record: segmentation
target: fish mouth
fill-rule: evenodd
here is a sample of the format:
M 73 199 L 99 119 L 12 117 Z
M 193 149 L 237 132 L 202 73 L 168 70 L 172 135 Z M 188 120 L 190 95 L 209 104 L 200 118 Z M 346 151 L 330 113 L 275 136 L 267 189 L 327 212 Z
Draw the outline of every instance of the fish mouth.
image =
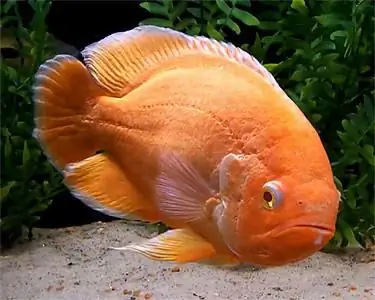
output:
M 247 250 L 247 254 L 243 255 L 243 257 L 247 256 L 251 258 L 251 263 L 272 266 L 276 266 L 299 261 L 313 254 L 323 248 L 326 243 L 334 236 L 334 228 L 332 224 L 321 222 L 311 221 L 301 218 L 293 222 L 289 222 L 275 227 L 267 233 L 262 235 L 258 235 L 256 238 L 252 237 L 252 248 Z
M 330 234 L 335 231 L 334 229 L 328 226 L 323 225 L 301 224 L 296 224 L 290 227 L 291 228 L 303 228 L 316 229 L 320 231 L 321 233 L 325 233 Z
M 242 247 L 237 248 L 235 252 L 240 259 L 248 262 L 253 265 L 266 266 L 278 266 L 299 261 L 308 257 L 323 248 L 326 243 L 334 236 L 334 225 L 329 223 L 313 221 L 310 217 L 311 222 L 303 218 L 298 219 L 300 220 L 296 220 L 276 226 L 269 232 L 251 237 L 251 248 L 246 244 Z
M 272 230 L 271 234 L 273 237 L 277 237 L 281 235 L 283 235 L 289 231 L 295 229 L 305 229 L 314 230 L 324 235 L 332 235 L 335 231 L 335 227 L 324 224 L 312 223 L 304 222 L 300 222 L 296 221 L 298 222 L 293 222 L 280 226 L 277 227 Z

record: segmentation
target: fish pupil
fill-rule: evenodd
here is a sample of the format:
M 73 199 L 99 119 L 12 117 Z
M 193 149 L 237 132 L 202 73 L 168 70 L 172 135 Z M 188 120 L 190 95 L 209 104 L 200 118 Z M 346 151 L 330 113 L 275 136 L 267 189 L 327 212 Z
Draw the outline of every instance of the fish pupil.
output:
M 273 196 L 272 195 L 269 191 L 265 191 L 263 195 L 263 199 L 267 202 L 271 202 L 273 200 Z

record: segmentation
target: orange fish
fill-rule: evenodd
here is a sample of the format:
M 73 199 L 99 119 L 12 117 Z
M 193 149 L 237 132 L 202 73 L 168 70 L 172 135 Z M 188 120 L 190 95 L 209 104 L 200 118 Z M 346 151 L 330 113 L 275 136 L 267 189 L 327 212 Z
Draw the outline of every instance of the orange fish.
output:
M 194 37 L 169 29 L 152 26 L 141 26 L 132 30 L 113 34 L 85 48 L 82 53 L 85 65 L 70 55 L 59 55 L 42 64 L 36 75 L 35 92 L 35 135 L 50 160 L 64 175 L 66 184 L 75 196 L 94 209 L 119 217 L 132 217 L 151 222 L 162 221 L 174 229 L 138 244 L 130 244 L 119 249 L 140 253 L 152 259 L 179 262 L 205 262 L 221 264 L 247 263 L 259 266 L 277 266 L 301 260 L 320 250 L 334 234 L 340 195 L 335 185 L 329 161 L 318 134 L 304 115 L 279 86 L 272 75 L 253 57 L 235 46 L 203 37 Z

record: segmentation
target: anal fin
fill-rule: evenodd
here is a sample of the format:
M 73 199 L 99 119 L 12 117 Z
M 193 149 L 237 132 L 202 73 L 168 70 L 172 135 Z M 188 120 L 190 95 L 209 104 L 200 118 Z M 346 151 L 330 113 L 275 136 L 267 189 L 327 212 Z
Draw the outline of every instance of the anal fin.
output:
M 126 175 L 116 163 L 109 157 L 105 153 L 100 153 L 77 163 L 68 164 L 64 172 L 65 178 L 65 183 L 70 189 L 74 196 L 93 209 L 108 215 L 120 218 L 136 218 L 146 221 L 155 222 L 159 221 L 156 215 L 156 210 L 151 206 L 150 202 L 144 200 L 137 190 L 128 179 Z

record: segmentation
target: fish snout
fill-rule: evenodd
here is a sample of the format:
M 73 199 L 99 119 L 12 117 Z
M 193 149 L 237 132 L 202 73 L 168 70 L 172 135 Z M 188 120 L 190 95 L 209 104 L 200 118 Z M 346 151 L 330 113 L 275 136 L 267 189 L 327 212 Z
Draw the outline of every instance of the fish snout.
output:
M 302 216 L 276 227 L 269 233 L 267 242 L 268 254 L 268 258 L 271 264 L 281 264 L 293 262 L 304 259 L 308 257 L 316 252 L 321 250 L 329 241 L 333 237 L 335 232 L 336 216 L 334 213 L 328 212 L 323 210 L 323 207 L 319 206 L 318 207 L 309 211 L 309 214 Z
M 304 259 L 312 255 L 323 248 L 333 236 L 334 232 L 333 228 L 324 225 L 305 222 L 301 222 L 278 227 L 267 234 L 258 236 L 252 239 L 252 247 L 247 249 L 247 251 L 241 251 L 241 259 L 254 265 L 265 266 L 279 266 L 299 261 Z
M 333 236 L 335 231 L 333 226 L 319 223 L 317 224 L 305 222 L 303 223 L 296 223 L 281 232 L 274 237 L 274 242 L 278 244 L 278 247 L 282 247 L 276 252 L 280 252 L 280 257 L 284 257 L 287 260 L 294 261 L 306 258 L 311 255 L 320 250 L 326 245 Z
M 336 200 L 325 200 L 318 202 L 314 202 L 312 203 L 307 201 L 305 202 L 302 200 L 297 203 L 300 207 L 299 215 L 297 223 L 301 223 L 305 225 L 328 230 L 330 231 L 334 231 L 340 204 L 339 198 Z M 299 217 L 302 215 L 304 217 Z

